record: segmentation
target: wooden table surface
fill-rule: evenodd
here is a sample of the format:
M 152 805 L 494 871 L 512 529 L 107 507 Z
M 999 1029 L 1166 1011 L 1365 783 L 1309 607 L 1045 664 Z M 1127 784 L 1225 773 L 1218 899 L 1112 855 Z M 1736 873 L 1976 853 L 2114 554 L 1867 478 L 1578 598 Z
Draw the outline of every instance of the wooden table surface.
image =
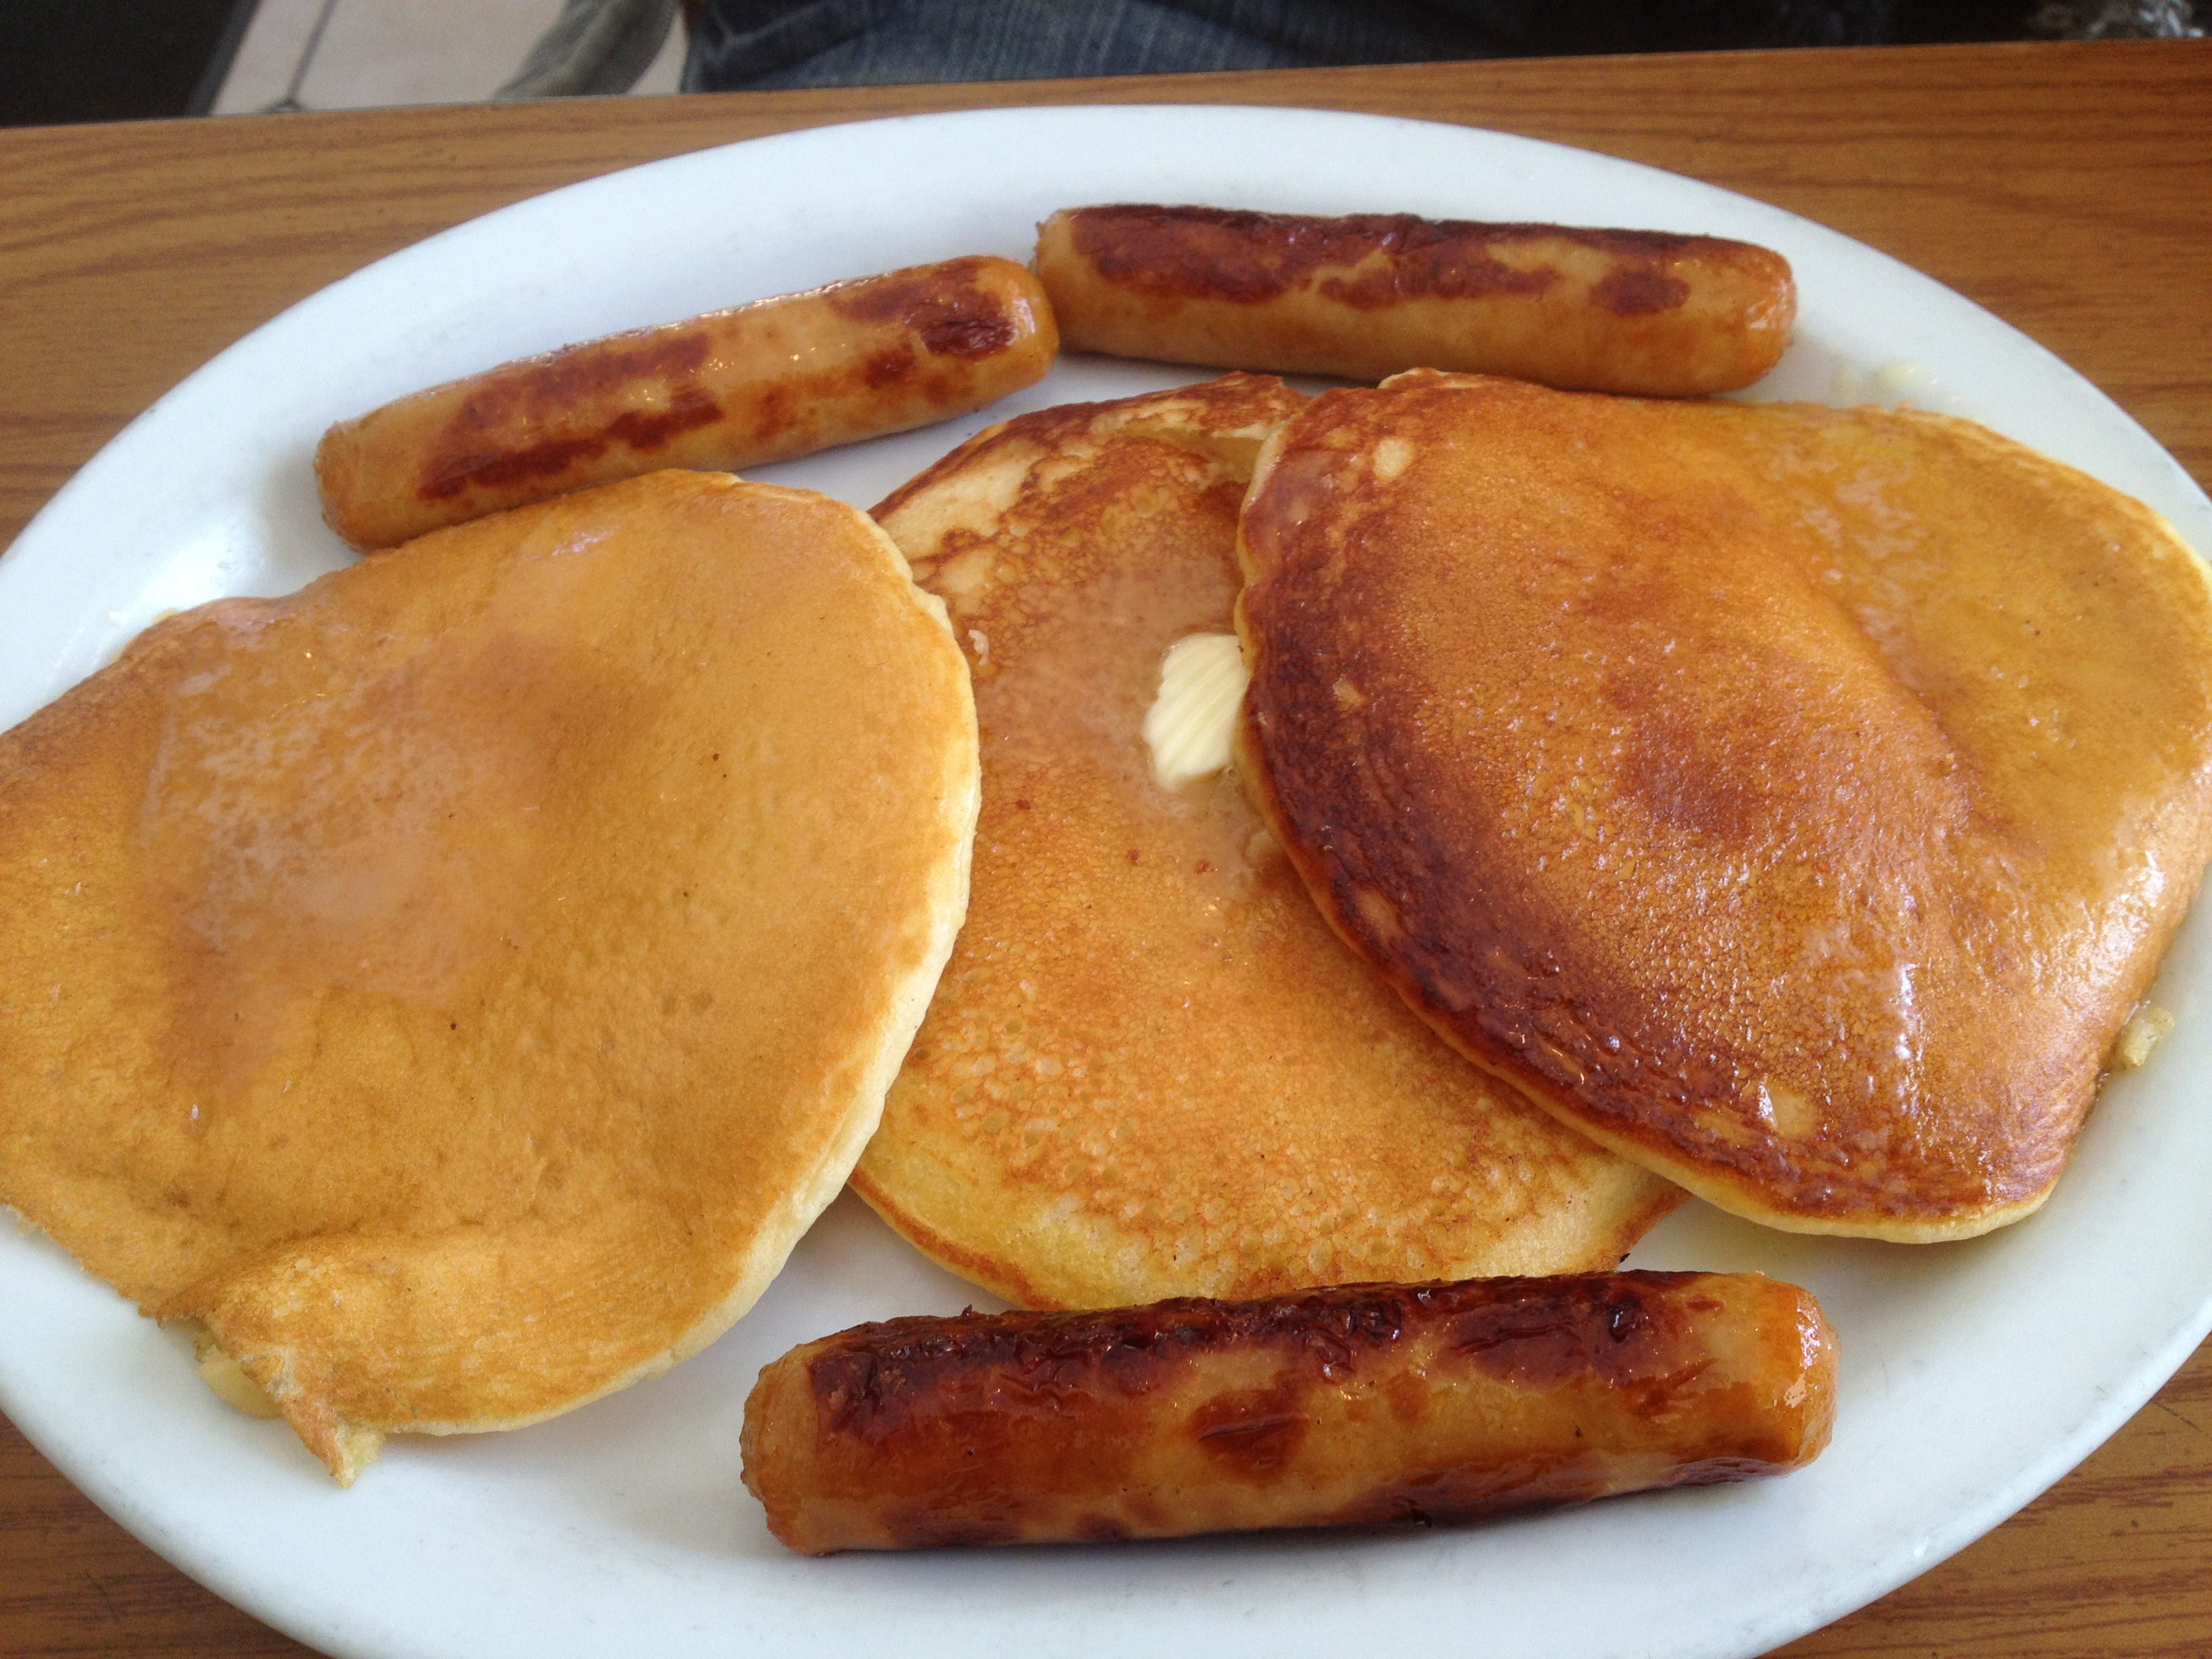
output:
M 465 107 L 0 131 L 0 545 L 118 428 L 191 369 L 293 301 L 368 261 L 466 217 L 571 181 L 673 153 L 794 128 L 915 110 L 1076 101 L 1224 101 L 1357 109 L 1480 125 L 1587 148 L 1697 176 L 1827 223 L 1930 273 L 2035 337 L 2100 385 L 2212 489 L 2212 41 L 1960 46 L 1410 66 L 1305 72 Z M 1779 1651 L 1795 1659 L 1875 1656 L 2179 1659 L 2212 1654 L 2212 1343 L 2108 1443 L 2011 1522 L 1883 1600 Z M 187 1581 L 109 1522 L 0 1419 L 0 1655 L 302 1655 L 308 1652 Z

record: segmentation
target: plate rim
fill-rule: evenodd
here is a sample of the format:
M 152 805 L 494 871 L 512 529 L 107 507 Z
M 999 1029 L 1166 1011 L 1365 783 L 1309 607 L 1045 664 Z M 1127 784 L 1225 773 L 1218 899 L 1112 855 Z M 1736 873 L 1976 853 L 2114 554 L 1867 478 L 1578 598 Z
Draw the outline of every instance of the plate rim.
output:
M 1892 266 L 1917 284 L 1943 286 L 1888 255 L 1796 214 L 1691 177 L 1583 148 L 1458 124 L 1401 116 L 1263 105 L 1133 104 L 1009 106 L 838 122 L 688 151 L 599 174 L 469 219 L 374 262 L 288 307 L 179 382 L 87 461 L 24 527 L 9 552 L 38 548 L 52 532 L 40 526 L 81 510 L 79 498 L 96 499 L 122 461 L 109 459 L 122 445 L 125 460 L 136 458 L 131 447 L 179 407 L 189 409 L 238 355 L 278 327 L 362 290 L 374 276 L 414 260 L 433 262 L 486 226 L 527 222 L 515 216 L 544 211 L 544 203 L 600 190 L 618 191 L 643 173 L 696 166 L 735 152 L 818 143 L 828 135 L 879 133 L 916 126 L 1033 121 L 1037 117 L 1073 121 L 1230 116 L 1240 119 L 1290 118 L 1297 125 L 1351 123 L 1449 133 L 1547 154 L 1562 151 L 1604 170 L 1626 168 L 1744 203 L 1795 224 L 1807 237 L 1830 238 Z M 2052 1446 L 1975 1510 L 1957 1515 L 1921 1553 L 1882 1583 L 1863 1579 L 1817 1607 L 1818 1623 L 1759 1635 L 1765 1643 L 1822 1625 L 1885 1593 L 1977 1538 L 2059 1479 L 2136 1411 L 2212 1330 L 2212 1281 L 2203 1285 L 2193 1322 L 2173 1330 L 2129 1372 L 2128 1386 L 2108 1395 L 2067 1441 Z M 170 1540 L 173 1549 L 147 1537 L 147 1529 L 166 1531 L 113 1470 L 82 1458 L 76 1468 L 33 1437 L 33 1443 L 118 1522 L 201 1582 L 279 1628 L 301 1629 L 290 1609 L 270 1611 L 249 1588 L 232 1588 L 215 1562 L 201 1571 L 181 1556 L 201 1556 L 190 1540 Z M 1944 287 L 1954 301 L 1992 320 L 2103 404 L 2170 465 L 2200 504 L 2204 492 L 2123 408 L 2040 343 Z M 363 1655 L 383 1650 L 349 1647 L 342 1632 L 321 1630 L 302 1638 Z M 0 1404 L 21 1426 L 23 1414 L 0 1365 Z M 1 575 L 19 561 L 0 559 Z

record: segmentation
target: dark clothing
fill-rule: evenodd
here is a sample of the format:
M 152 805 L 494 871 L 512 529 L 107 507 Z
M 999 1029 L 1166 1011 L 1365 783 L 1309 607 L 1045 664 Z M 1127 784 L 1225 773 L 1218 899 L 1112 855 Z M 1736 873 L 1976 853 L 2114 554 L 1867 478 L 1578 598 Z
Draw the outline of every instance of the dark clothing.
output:
M 1516 56 L 1874 43 L 1885 40 L 1894 0 L 706 0 L 695 25 L 683 83 L 686 90 L 769 89 L 1322 66 Z

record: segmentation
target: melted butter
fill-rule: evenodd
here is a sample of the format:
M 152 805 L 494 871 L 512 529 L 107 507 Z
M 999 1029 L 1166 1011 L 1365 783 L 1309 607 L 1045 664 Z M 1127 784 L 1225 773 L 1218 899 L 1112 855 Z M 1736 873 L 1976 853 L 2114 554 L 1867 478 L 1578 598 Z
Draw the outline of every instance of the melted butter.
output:
M 2170 1034 L 2176 1022 L 2172 1012 L 2157 1005 L 2146 1004 L 2130 1019 L 2121 1033 L 2115 1048 L 2113 1063 L 2116 1069 L 2134 1070 L 2146 1064 L 2159 1044 Z
M 1891 405 L 1907 403 L 1930 404 L 1940 396 L 1940 382 L 1929 367 L 1914 360 L 1900 359 L 1884 363 L 1874 373 L 1873 382 L 1880 401 Z
M 1756 1111 L 1778 1134 L 1790 1139 L 1802 1138 L 1818 1127 L 1819 1115 L 1812 1102 L 1801 1092 L 1770 1078 L 1759 1083 L 1756 1091 Z
M 1827 399 L 1837 407 L 1871 404 L 1892 408 L 1902 406 L 1956 412 L 1960 403 L 1955 393 L 1929 366 L 1913 359 L 1902 358 L 1887 361 L 1869 373 L 1850 363 L 1841 364 L 1835 372 Z
M 1015 522 L 989 544 L 992 580 L 969 594 L 962 623 L 988 636 L 989 667 L 976 673 L 975 693 L 983 754 L 985 805 L 978 833 L 976 893 L 988 911 L 988 871 L 998 860 L 1061 864 L 1072 886 L 1136 896 L 1168 928 L 1157 939 L 1158 982 L 1178 985 L 1218 971 L 1254 922 L 1254 884 L 1295 883 L 1279 849 L 1267 842 L 1227 760 L 1243 672 L 1228 622 L 1238 581 L 1231 548 L 1237 490 L 1231 482 L 1196 483 L 1180 465 L 1116 495 L 1095 520 L 1060 501 L 1042 523 Z M 1145 728 L 1161 698 L 1164 660 L 1173 647 L 1194 635 L 1218 641 L 1194 647 L 1217 673 L 1234 661 L 1239 682 L 1215 717 L 1213 753 L 1166 782 Z M 924 582 L 935 586 L 943 570 L 922 563 Z
M 471 702 L 529 705 L 538 668 L 529 651 L 494 649 L 457 664 L 440 655 L 411 656 L 357 678 L 303 673 L 251 717 L 199 721 L 187 703 L 171 721 L 149 785 L 141 830 L 148 842 L 177 849 L 158 866 L 188 872 L 169 897 L 189 933 L 234 966 L 255 962 L 297 990 L 304 975 L 329 984 L 430 1000 L 453 994 L 488 953 L 498 925 L 497 884 L 481 877 L 530 838 L 528 809 L 546 787 L 547 757 L 528 732 L 498 720 L 460 721 L 451 712 Z
M 496 629 L 469 645 L 424 651 L 423 639 L 258 623 L 234 632 L 222 667 L 201 693 L 180 694 L 168 711 L 137 825 L 176 956 L 170 978 L 196 1029 L 229 1034 L 196 1055 L 191 1088 L 210 1089 L 209 1133 L 243 1133 L 234 1120 L 281 1051 L 310 1048 L 331 1000 L 460 1007 L 517 948 L 505 940 L 549 861 L 537 824 L 579 724 L 573 714 L 596 695 L 617 726 L 629 713 L 596 681 L 586 656 L 567 647 Z
M 1237 717 L 1249 679 L 1237 638 L 1233 634 L 1207 633 L 1188 635 L 1170 647 L 1162 660 L 1158 691 L 1141 727 L 1152 757 L 1154 777 L 1163 788 L 1174 789 L 1196 779 L 1218 773 L 1229 765 Z
M 226 1404 L 250 1417 L 265 1420 L 281 1416 L 280 1408 L 243 1369 L 242 1365 L 222 1348 L 210 1332 L 195 1322 L 191 1334 L 198 1375 L 212 1393 Z

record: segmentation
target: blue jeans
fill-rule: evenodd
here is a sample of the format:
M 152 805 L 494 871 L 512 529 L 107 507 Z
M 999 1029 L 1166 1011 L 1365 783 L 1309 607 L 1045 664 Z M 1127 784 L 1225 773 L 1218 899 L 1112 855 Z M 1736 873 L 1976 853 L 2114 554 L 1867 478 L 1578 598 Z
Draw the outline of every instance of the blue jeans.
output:
M 686 91 L 811 88 L 1299 67 L 1513 56 L 1767 46 L 1867 44 L 1884 40 L 1893 0 L 706 0 L 694 27 L 683 83 Z

